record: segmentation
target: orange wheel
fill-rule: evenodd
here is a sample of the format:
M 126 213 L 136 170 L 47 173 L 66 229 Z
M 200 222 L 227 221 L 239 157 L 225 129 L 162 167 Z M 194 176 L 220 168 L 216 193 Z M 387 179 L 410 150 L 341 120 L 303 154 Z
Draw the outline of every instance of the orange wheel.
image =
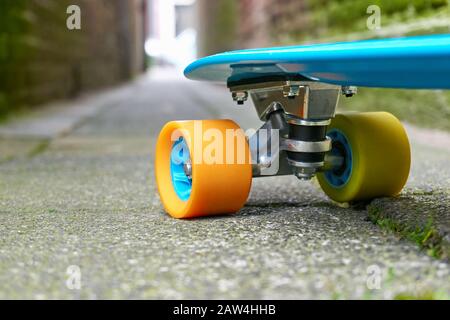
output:
M 230 120 L 194 120 L 190 121 L 173 121 L 166 124 L 161 131 L 156 146 L 155 173 L 159 194 L 165 209 L 173 218 L 189 218 L 220 214 L 235 213 L 243 206 L 247 199 L 251 186 L 252 172 L 249 147 L 243 131 L 236 123 Z

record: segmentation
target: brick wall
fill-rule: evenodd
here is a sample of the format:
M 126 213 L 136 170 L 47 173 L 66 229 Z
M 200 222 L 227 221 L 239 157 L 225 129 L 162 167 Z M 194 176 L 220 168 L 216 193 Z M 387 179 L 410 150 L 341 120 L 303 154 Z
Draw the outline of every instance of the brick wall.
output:
M 273 45 L 273 43 L 280 43 L 285 42 L 287 38 L 295 36 L 295 33 L 304 28 L 307 22 L 307 3 L 303 0 L 239 0 L 239 14 L 241 18 L 239 26 L 239 47 L 246 48 L 268 46 Z
M 128 79 L 144 69 L 143 45 L 144 41 L 144 0 L 0 0 L 0 114 L 25 106 L 31 106 L 51 100 L 72 97 L 82 92 L 109 86 Z M 67 15 L 66 10 L 69 4 L 78 4 L 81 9 L 81 30 L 68 30 L 66 26 Z
M 307 4 L 306 0 L 217 0 L 213 1 L 203 0 L 199 0 L 199 32 L 200 54 L 205 55 L 238 48 L 245 48 L 269 46 L 275 43 L 285 41 L 285 38 L 295 36 L 298 30 L 302 30 L 308 19 L 307 10 Z
M 231 49 L 237 48 L 239 16 L 237 11 L 238 3 L 236 0 L 198 0 L 198 15 L 199 19 L 198 26 L 198 34 L 199 54 L 203 56 Z

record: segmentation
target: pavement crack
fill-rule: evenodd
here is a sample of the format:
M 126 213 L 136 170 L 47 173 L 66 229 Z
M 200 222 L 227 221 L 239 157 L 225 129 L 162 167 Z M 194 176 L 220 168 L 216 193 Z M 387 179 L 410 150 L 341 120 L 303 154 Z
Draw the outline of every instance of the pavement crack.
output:
M 432 257 L 448 261 L 450 256 L 450 238 L 448 222 L 437 209 L 429 205 L 424 208 L 423 205 L 430 202 L 422 198 L 429 197 L 434 193 L 415 193 L 414 197 L 420 197 L 420 201 L 414 198 L 411 193 L 408 197 L 400 198 L 387 198 L 375 199 L 367 205 L 367 213 L 369 220 L 382 229 L 392 232 L 401 238 L 408 240 L 416 244 L 425 252 Z
M 46 151 L 48 148 L 51 142 L 51 139 L 45 139 L 36 145 L 27 155 L 28 158 L 32 158 Z

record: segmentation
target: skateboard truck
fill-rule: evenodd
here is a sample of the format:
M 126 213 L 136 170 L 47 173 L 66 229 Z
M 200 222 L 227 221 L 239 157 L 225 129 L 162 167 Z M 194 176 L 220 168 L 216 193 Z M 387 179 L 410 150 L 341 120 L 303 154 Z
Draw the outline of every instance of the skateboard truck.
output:
M 229 84 L 233 99 L 241 104 L 250 96 L 260 119 L 266 123 L 249 139 L 253 159 L 257 159 L 253 167 L 253 176 L 294 174 L 300 179 L 310 179 L 320 170 L 329 170 L 340 167 L 343 162 L 342 158 L 328 154 L 332 147 L 330 138 L 326 136 L 327 127 L 334 116 L 340 93 L 350 96 L 356 92 L 356 88 L 352 87 L 345 88 L 345 92 L 340 86 L 311 81 L 298 81 L 287 80 L 281 81 L 256 82 L 249 84 Z M 279 142 L 275 149 L 271 143 L 275 137 L 272 133 L 260 136 L 259 132 L 264 129 L 271 133 L 273 129 L 278 130 Z M 275 160 L 279 161 L 278 171 L 267 173 L 271 165 Z M 269 144 L 271 147 L 271 152 L 268 160 L 266 156 Z
M 365 87 L 427 89 L 450 89 L 449 75 L 450 35 L 371 40 L 313 45 L 253 49 L 220 53 L 193 61 L 183 72 L 188 79 L 226 83 L 232 94 L 233 100 L 242 105 L 250 98 L 263 125 L 245 136 L 241 127 L 231 119 L 218 119 L 170 121 L 161 130 L 156 144 L 155 161 L 155 176 L 161 201 L 166 211 L 175 218 L 189 218 L 238 212 L 245 205 L 250 191 L 253 177 L 295 174 L 300 179 L 309 179 L 315 175 L 323 192 L 331 199 L 339 203 L 370 200 L 378 197 L 395 196 L 404 188 L 410 171 L 411 155 L 407 134 L 399 119 L 387 112 L 358 112 L 334 114 L 340 95 L 350 97 L 357 93 L 355 84 Z M 209 129 L 214 129 L 214 143 L 194 143 L 199 136 L 207 140 Z M 203 154 L 211 155 L 211 161 L 203 161 Z

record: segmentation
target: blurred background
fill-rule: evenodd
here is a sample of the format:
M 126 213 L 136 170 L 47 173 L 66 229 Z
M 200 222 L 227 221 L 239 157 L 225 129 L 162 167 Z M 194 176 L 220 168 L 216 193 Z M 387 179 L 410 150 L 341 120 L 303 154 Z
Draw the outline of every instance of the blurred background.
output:
M 52 100 L 73 98 L 84 92 L 90 92 L 124 82 L 158 66 L 170 66 L 181 70 L 195 58 L 231 49 L 387 37 L 450 32 L 450 3 L 446 0 L 223 0 L 0 0 L 0 119 L 6 120 L 12 113 L 23 112 Z M 417 124 L 450 130 L 449 93 L 441 91 L 414 91 L 370 89 L 360 89 L 360 99 L 343 100 L 342 107 L 365 110 L 384 109 L 392 112 L 401 118 Z M 66 26 L 67 6 L 77 4 L 81 10 L 81 30 L 69 30 Z M 367 8 L 374 5 L 380 8 L 380 25 L 372 29 L 368 24 L 368 19 L 375 12 Z M 437 113 L 428 112 L 432 107 Z

